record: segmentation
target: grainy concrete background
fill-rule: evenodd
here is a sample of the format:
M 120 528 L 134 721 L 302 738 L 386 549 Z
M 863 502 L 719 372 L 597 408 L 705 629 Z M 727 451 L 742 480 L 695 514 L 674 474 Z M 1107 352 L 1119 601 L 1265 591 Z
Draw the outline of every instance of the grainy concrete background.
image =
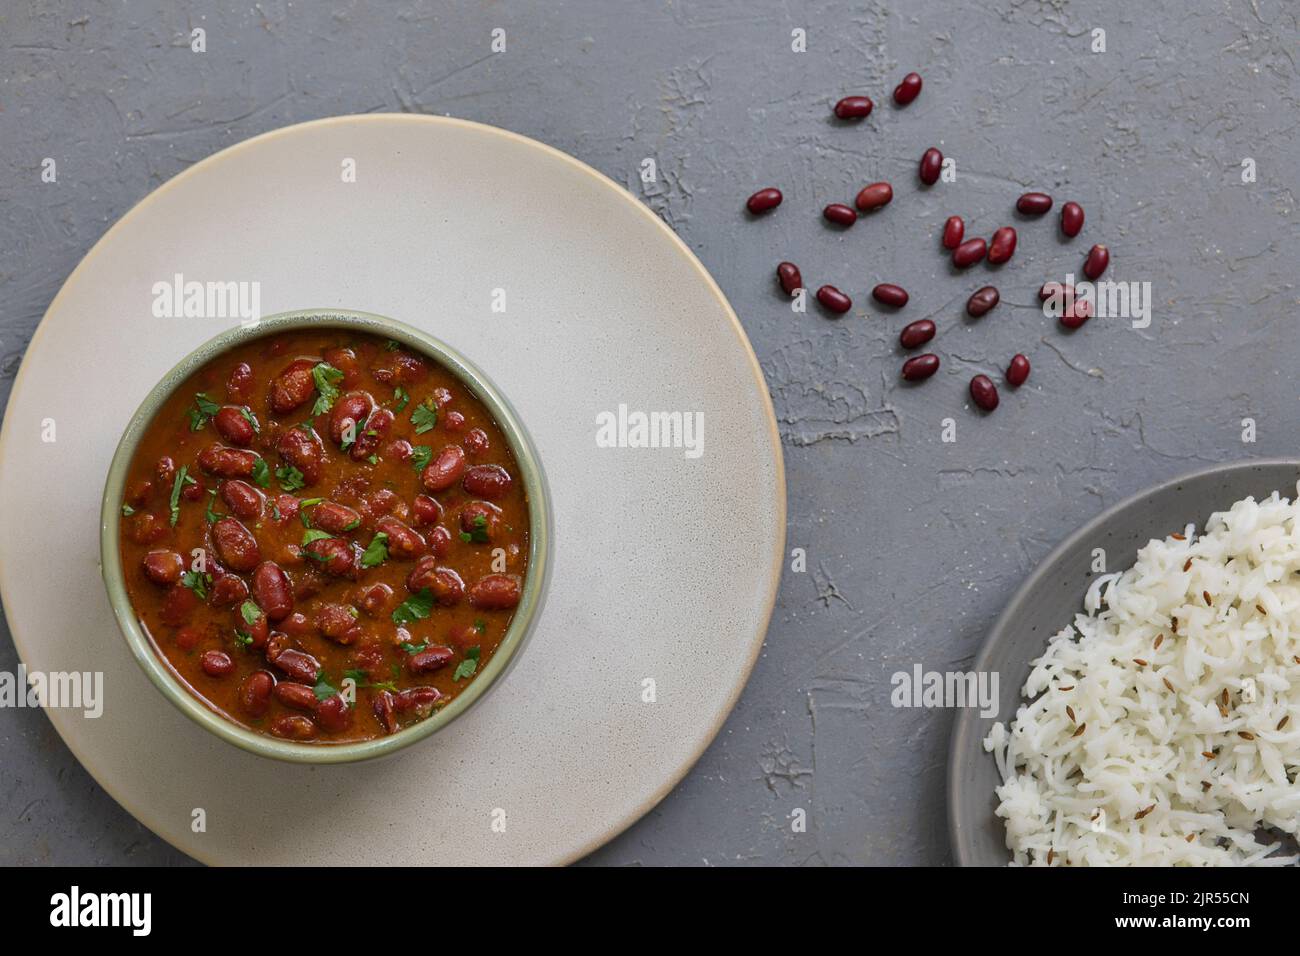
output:
M 789 546 L 807 548 L 808 571 L 786 573 L 763 658 L 725 729 L 688 778 L 656 810 L 589 860 L 601 864 L 946 864 L 942 792 L 950 712 L 891 708 L 890 677 L 896 670 L 965 668 L 1013 588 L 1059 538 L 1117 498 L 1202 463 L 1300 452 L 1300 391 L 1295 384 L 1300 97 L 1297 6 L 1287 0 L 1015 0 L 825 3 L 678 0 L 670 3 L 255 3 L 225 4 L 10 2 L 0 7 L 0 242 L 0 401 L 5 403 L 28 340 L 59 285 L 110 224 L 160 183 L 219 149 L 266 130 L 332 114 L 379 111 L 444 113 L 506 127 L 566 150 L 639 194 L 695 249 L 735 305 L 766 372 L 783 433 L 790 494 Z M 186 859 L 134 822 L 84 772 L 39 712 L 0 710 L 0 863 L 180 863 Z M 1151 327 L 1099 320 L 1068 336 L 1037 312 L 1034 290 L 1078 266 L 1093 241 L 1111 246 L 1113 278 L 1152 283 Z M 1015 224 L 1021 247 L 1008 266 L 955 274 L 937 252 L 937 228 L 956 212 L 976 235 Z M 772 270 L 782 257 L 798 261 L 808 284 L 835 283 L 858 302 L 843 320 L 793 313 L 773 289 Z M 927 316 L 939 323 L 940 374 L 920 388 L 899 388 L 896 334 L 905 321 Z M 997 374 L 1016 350 L 1033 360 L 1031 381 L 987 418 L 971 409 L 965 385 L 977 370 Z M 1020 221 L 1011 206 L 1027 187 L 1082 201 L 1089 219 L 1083 236 L 1065 243 L 1049 220 Z M 824 225 L 818 210 L 879 178 L 895 182 L 894 204 L 845 233 Z M 932 144 L 957 160 L 958 181 L 918 188 L 915 161 Z M 846 93 L 871 94 L 877 111 L 857 127 L 831 121 L 828 106 Z M 741 205 L 753 187 L 782 187 L 786 204 L 764 221 L 746 222 Z M 1000 286 L 1003 305 L 977 324 L 962 317 L 964 298 L 988 281 Z M 900 282 L 913 296 L 902 316 L 875 309 L 866 293 L 877 281 Z M 911 68 L 925 75 L 923 96 L 905 111 L 889 105 L 889 90 Z M 636 172 L 643 157 L 656 159 L 659 181 L 643 188 Z M 8 633 L 0 642 L 0 669 L 17 666 Z M 43 158 L 57 159 L 58 183 L 41 183 Z M 207 52 L 190 51 L 191 28 L 207 30 Z M 488 51 L 495 27 L 507 31 L 506 53 Z M 807 53 L 791 52 L 793 29 L 807 30 Z M 1242 419 L 1257 421 L 1258 441 L 1242 443 Z M 793 833 L 788 815 L 806 810 L 807 832 Z M 1258 181 L 1242 183 L 1243 159 L 1254 159 Z M 957 441 L 941 441 L 943 418 L 955 420 Z M 1105 52 L 1092 52 L 1096 28 L 1105 30 Z M 56 535 L 45 561 L 59 573 Z

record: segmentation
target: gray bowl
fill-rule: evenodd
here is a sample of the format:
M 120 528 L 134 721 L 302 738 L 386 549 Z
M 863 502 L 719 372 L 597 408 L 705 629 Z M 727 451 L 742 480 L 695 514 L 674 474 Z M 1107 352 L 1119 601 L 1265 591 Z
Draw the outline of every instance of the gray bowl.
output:
M 974 664 L 975 672 L 999 672 L 999 709 L 995 718 L 983 718 L 976 709 L 959 710 L 950 742 L 947 787 L 949 835 L 955 864 L 966 866 L 1001 866 L 1010 862 L 1002 820 L 995 816 L 995 788 L 1000 782 L 992 755 L 985 752 L 981 743 L 993 723 L 1013 718 L 1033 660 L 1042 654 L 1050 637 L 1070 623 L 1079 610 L 1090 579 L 1091 550 L 1104 547 L 1109 571 L 1120 571 L 1132 565 L 1138 550 L 1151 539 L 1179 531 L 1189 522 L 1201 528 L 1211 513 L 1227 509 L 1236 501 L 1251 495 L 1258 500 L 1276 490 L 1292 498 L 1300 475 L 1300 460 L 1282 459 L 1219 465 L 1177 478 L 1122 501 L 1091 520 L 1052 551 L 1015 594 L 993 626 Z

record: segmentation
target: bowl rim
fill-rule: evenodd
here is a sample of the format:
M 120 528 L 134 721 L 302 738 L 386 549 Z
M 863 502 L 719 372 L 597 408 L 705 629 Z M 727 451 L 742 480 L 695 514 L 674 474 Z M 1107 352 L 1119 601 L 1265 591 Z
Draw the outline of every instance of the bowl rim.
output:
M 245 751 L 286 762 L 317 765 L 340 764 L 372 759 L 396 752 L 443 729 L 482 698 L 511 668 L 539 619 L 550 580 L 553 518 L 549 485 L 532 439 L 512 405 L 484 372 L 454 348 L 434 336 L 392 318 L 370 312 L 333 307 L 320 307 L 280 312 L 225 329 L 192 350 L 159 379 L 129 419 L 107 471 L 101 509 L 100 548 L 101 573 L 115 619 L 133 657 L 151 681 L 173 705 L 200 726 Z M 394 339 L 444 366 L 488 409 L 510 445 L 527 492 L 530 524 L 528 566 L 521 599 L 506 633 L 491 660 L 449 704 L 426 719 L 385 737 L 353 743 L 332 744 L 287 742 L 246 729 L 206 705 L 179 680 L 154 649 L 131 607 L 119 551 L 121 508 L 127 471 L 142 437 L 163 404 L 194 371 L 238 345 L 275 334 L 316 327 L 348 329 Z
M 1218 463 L 1173 476 L 1142 488 L 1100 512 L 1071 532 L 1044 556 L 1014 592 L 992 624 L 971 665 L 973 673 L 987 671 L 996 645 L 1002 641 L 1030 595 L 1062 557 L 1071 552 L 1082 542 L 1096 537 L 1097 530 L 1112 521 L 1120 514 L 1157 496 L 1174 491 L 1184 484 L 1222 474 L 1241 470 L 1275 468 L 1300 468 L 1300 458 L 1271 457 Z M 962 709 L 956 714 L 949 737 L 945 777 L 946 821 L 950 851 L 955 866 L 979 866 L 971 851 L 971 842 L 961 813 L 959 792 L 963 789 L 957 773 L 958 761 L 983 738 L 978 731 L 979 716 L 974 710 Z M 1043 637 L 1044 649 L 1051 635 Z

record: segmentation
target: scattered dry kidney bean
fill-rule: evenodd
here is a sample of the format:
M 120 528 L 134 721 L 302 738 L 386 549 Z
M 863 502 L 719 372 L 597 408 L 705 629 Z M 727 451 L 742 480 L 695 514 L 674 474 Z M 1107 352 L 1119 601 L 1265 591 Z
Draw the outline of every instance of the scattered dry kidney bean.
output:
M 966 312 L 972 317 L 978 318 L 990 311 L 1000 302 L 1000 293 L 994 286 L 985 286 L 978 290 L 970 296 L 966 305 Z
M 981 374 L 973 377 L 970 383 L 970 393 L 973 400 L 978 406 L 986 411 L 991 411 L 997 408 L 1000 400 L 996 386 L 988 376 Z
M 1066 305 L 1059 320 L 1063 326 L 1069 329 L 1077 329 L 1087 322 L 1091 318 L 1092 309 L 1089 301 L 1079 298 L 1075 298 Z
M 892 185 L 883 181 L 867 185 L 859 191 L 855 199 L 855 204 L 860 211 L 867 212 L 880 208 L 889 203 L 893 197 Z
M 964 222 L 960 216 L 950 216 L 945 223 L 942 236 L 942 244 L 945 249 L 952 250 L 957 248 L 962 242 L 964 235 Z
M 1050 195 L 1039 192 L 1029 192 L 1020 196 L 1017 202 L 1016 207 L 1019 212 L 1026 215 L 1042 215 L 1049 211 L 1053 204 L 1053 199 Z
M 926 353 L 909 359 L 902 365 L 902 376 L 905 380 L 916 381 L 927 379 L 938 370 L 940 363 L 939 357 L 932 353 Z
M 1018 387 L 1026 381 L 1030 373 L 1030 362 L 1023 354 L 1017 353 L 1011 360 L 1006 373 L 1006 382 L 1013 387 Z
M 822 306 L 832 312 L 839 314 L 847 312 L 852 306 L 852 301 L 848 296 L 832 285 L 824 285 L 816 291 L 816 298 Z
M 893 91 L 893 97 L 896 104 L 903 107 L 915 100 L 921 91 L 923 83 L 921 76 L 914 71 L 906 75 Z
M 982 238 L 978 237 L 963 241 L 952 251 L 952 263 L 959 268 L 967 268 L 985 257 L 987 250 L 987 242 Z
M 1017 234 L 1013 227 L 1006 226 L 995 231 L 988 247 L 987 256 L 988 262 L 995 265 L 1004 263 L 1012 257 L 1016 248 L 1017 240 Z
M 888 283 L 882 283 L 875 286 L 872 291 L 872 295 L 879 303 L 898 308 L 905 306 L 909 299 L 908 293 L 900 286 Z
M 769 187 L 757 191 L 747 199 L 746 207 L 751 214 L 757 215 L 767 212 L 781 204 L 783 197 L 781 191 L 775 188 Z
M 834 105 L 834 113 L 837 118 L 844 120 L 865 118 L 870 114 L 873 108 L 873 102 L 868 96 L 849 96 L 841 99 Z
M 826 220 L 835 224 L 846 227 L 853 225 L 857 220 L 857 215 L 853 208 L 845 204 L 839 203 L 833 203 L 826 206 L 823 211 L 823 215 Z
M 926 319 L 922 319 L 913 322 L 906 326 L 900 334 L 900 343 L 904 349 L 913 349 L 930 341 L 936 335 L 936 327 L 933 321 Z
M 779 284 L 785 293 L 792 296 L 803 286 L 802 276 L 797 266 L 792 263 L 783 261 L 779 263 L 776 272 Z
M 1060 217 L 1061 231 L 1068 237 L 1076 237 L 1084 225 L 1085 215 L 1082 207 L 1078 202 L 1070 201 L 1062 206 Z
M 1105 245 L 1097 244 L 1092 247 L 1086 258 L 1083 270 L 1087 278 L 1091 280 L 1096 280 L 1105 272 L 1110 260 L 1110 255 L 1108 249 Z
M 931 147 L 924 152 L 919 165 L 919 177 L 924 184 L 931 185 L 938 181 L 942 169 L 943 155 L 937 148 Z

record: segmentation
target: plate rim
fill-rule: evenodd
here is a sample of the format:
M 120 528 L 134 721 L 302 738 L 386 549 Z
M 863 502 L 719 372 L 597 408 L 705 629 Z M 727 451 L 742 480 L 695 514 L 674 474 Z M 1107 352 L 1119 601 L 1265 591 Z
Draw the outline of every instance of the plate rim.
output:
M 553 857 L 553 865 L 569 865 L 612 841 L 653 810 L 689 773 L 715 740 L 751 678 L 770 629 L 780 585 L 787 536 L 788 502 L 783 448 L 770 392 L 754 349 L 736 313 L 720 286 L 686 242 L 642 201 L 612 179 L 576 157 L 539 140 L 492 125 L 456 117 L 425 114 L 384 112 L 334 115 L 267 130 L 216 151 L 184 169 L 141 197 L 106 230 L 65 278 L 33 331 L 11 388 L 0 427 L 0 460 L 12 460 L 7 451 L 11 438 L 9 408 L 24 382 L 31 356 L 47 325 L 46 319 L 59 306 L 68 287 L 131 219 L 177 184 L 249 149 L 279 138 L 320 127 L 347 124 L 369 125 L 400 124 L 437 126 L 495 136 L 558 161 L 583 174 L 648 220 L 697 274 L 720 307 L 740 345 L 757 386 L 773 453 L 772 465 L 776 488 L 777 526 L 768 570 L 766 607 L 763 611 L 764 625 L 756 635 L 740 678 L 732 687 L 716 721 L 703 734 L 699 748 L 665 778 L 664 783 L 603 832 L 582 845 Z M 118 805 L 156 836 L 185 855 L 206 865 L 214 865 L 213 857 L 176 846 L 95 772 L 83 753 L 47 708 L 40 708 L 79 764 Z M 25 643 L 6 614 L 6 622 L 20 662 L 25 660 Z M 10 606 L 4 584 L 4 575 L 0 575 L 0 603 Z
M 1093 536 L 1097 529 L 1113 519 L 1117 514 L 1158 494 L 1166 493 L 1181 484 L 1219 474 L 1252 468 L 1291 467 L 1300 471 L 1300 458 L 1272 457 L 1222 462 L 1185 472 L 1145 487 L 1113 504 L 1076 528 L 1047 553 L 1013 593 L 991 626 L 970 668 L 977 674 L 986 669 L 995 648 L 1002 640 L 1027 597 L 1047 575 L 1047 571 L 1062 555 L 1073 550 L 1079 542 Z M 949 736 L 945 780 L 946 817 L 950 850 L 955 865 L 963 867 L 981 865 L 973 860 L 960 819 L 958 793 L 960 789 L 956 770 L 963 755 L 968 753 L 976 733 L 977 711 L 965 708 L 958 711 Z M 1051 635 L 1043 638 L 1044 649 Z

